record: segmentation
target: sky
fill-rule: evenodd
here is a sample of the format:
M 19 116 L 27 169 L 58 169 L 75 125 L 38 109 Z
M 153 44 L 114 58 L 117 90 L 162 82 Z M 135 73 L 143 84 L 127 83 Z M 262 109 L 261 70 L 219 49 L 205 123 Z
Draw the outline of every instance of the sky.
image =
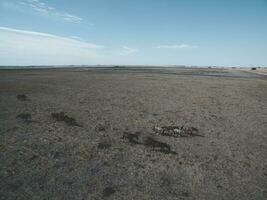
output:
M 0 65 L 102 65 L 187 65 L 210 66 L 241 66 L 245 67 L 258 66 L 267 66 L 267 0 L 139 0 L 4 0 L 0 0 Z

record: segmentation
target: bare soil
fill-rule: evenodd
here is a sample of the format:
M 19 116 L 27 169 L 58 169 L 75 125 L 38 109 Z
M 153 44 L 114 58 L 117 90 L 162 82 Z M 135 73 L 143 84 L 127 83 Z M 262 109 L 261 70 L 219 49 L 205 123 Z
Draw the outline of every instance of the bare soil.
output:
M 0 199 L 128 199 L 189 199 L 243 199 L 267 199 L 267 76 L 237 70 L 219 69 L 106 68 L 72 69 L 48 69 L 0 70 Z M 172 137 L 169 133 L 176 134 L 177 130 L 168 129 L 160 135 L 154 127 L 182 127 L 181 130 L 196 131 L 201 137 Z

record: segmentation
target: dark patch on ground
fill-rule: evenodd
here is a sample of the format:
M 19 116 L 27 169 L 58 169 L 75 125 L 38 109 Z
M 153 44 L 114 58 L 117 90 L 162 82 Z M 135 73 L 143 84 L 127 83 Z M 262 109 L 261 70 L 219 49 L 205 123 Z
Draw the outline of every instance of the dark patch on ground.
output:
M 169 145 L 166 143 L 165 143 L 158 141 L 155 139 L 151 137 L 147 137 L 145 140 L 144 145 L 152 148 L 153 150 L 161 152 L 167 154 L 177 154 L 176 152 L 172 151 L 171 150 L 170 145 Z
M 58 113 L 53 113 L 51 114 L 52 118 L 59 122 L 65 122 L 67 125 L 72 126 L 77 126 L 81 127 L 82 126 L 75 121 L 77 120 L 73 118 L 66 115 L 65 114 L 64 112 L 60 112 Z
M 18 96 L 17 94 L 17 99 L 21 101 L 27 101 L 28 99 L 26 95 L 24 94 L 19 94 Z
M 128 132 L 124 132 L 123 135 L 122 139 L 124 139 L 128 140 L 129 143 L 134 144 L 143 144 L 138 141 L 139 137 L 139 133 L 137 133 L 133 134 Z
M 217 185 L 218 190 L 219 189 L 224 188 L 220 185 Z
M 38 158 L 38 155 L 37 155 L 33 154 L 35 155 L 30 156 L 28 160 L 31 161 L 32 161 Z
M 109 142 L 105 141 L 104 142 L 100 142 L 98 145 L 98 149 L 107 149 L 111 147 L 111 144 Z
M 140 169 L 140 168 L 144 169 L 145 167 L 145 166 L 137 162 L 135 162 L 133 163 L 136 168 Z
M 185 191 L 180 194 L 184 197 L 189 197 L 190 195 L 190 193 L 186 191 Z
M 160 180 L 160 185 L 161 187 L 165 187 L 170 188 L 172 184 L 169 178 L 165 177 L 162 177 Z
M 127 132 L 124 132 L 123 135 L 122 139 L 123 139 L 127 140 L 130 144 L 135 145 L 144 145 L 144 146 L 152 148 L 154 151 L 158 151 L 167 154 L 176 154 L 176 152 L 172 151 L 171 150 L 171 146 L 166 143 L 161 142 L 149 136 L 145 138 L 143 142 L 139 140 L 139 135 L 141 134 L 140 132 L 136 132 L 135 134 Z
M 102 195 L 103 193 L 103 197 L 108 197 L 114 194 L 116 191 L 114 187 L 107 187 L 103 190 Z
M 30 119 L 32 119 L 31 116 L 31 114 L 27 113 L 22 113 L 18 115 L 17 114 L 16 118 L 20 119 L 27 123 L 34 122 Z
M 203 137 L 205 136 L 199 134 L 199 130 L 198 129 L 194 127 L 176 126 L 163 126 L 161 127 L 155 127 L 153 128 L 154 132 L 158 133 L 159 134 L 164 136 L 179 137 L 192 137 L 196 136 Z
M 63 157 L 64 157 L 64 153 L 63 152 L 55 151 L 51 151 L 49 155 L 49 157 L 50 157 L 57 160 Z

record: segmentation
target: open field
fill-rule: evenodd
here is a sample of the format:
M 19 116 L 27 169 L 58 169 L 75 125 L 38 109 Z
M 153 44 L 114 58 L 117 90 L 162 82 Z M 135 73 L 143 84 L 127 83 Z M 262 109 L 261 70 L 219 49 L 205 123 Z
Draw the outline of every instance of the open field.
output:
M 10 70 L 0 70 L 0 199 L 152 199 L 226 199 L 256 199 L 267 199 L 267 76 L 234 69 L 219 69 L 133 68 L 89 68 Z M 197 135 L 175 137 L 156 131 L 165 126 L 182 126 L 190 130 L 196 130 Z

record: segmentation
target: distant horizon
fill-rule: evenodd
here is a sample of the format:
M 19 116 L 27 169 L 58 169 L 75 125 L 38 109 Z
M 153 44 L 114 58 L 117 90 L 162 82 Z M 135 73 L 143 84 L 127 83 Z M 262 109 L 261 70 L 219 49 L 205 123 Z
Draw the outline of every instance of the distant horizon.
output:
M 131 67 L 139 67 L 158 68 L 156 67 L 163 68 L 267 68 L 267 66 L 225 66 L 205 65 L 151 65 L 134 65 L 128 64 L 122 65 L 124 64 L 118 65 L 107 65 L 109 64 L 103 65 L 99 64 L 95 65 L 85 65 L 87 64 L 82 65 L 70 64 L 68 65 L 0 65 L 0 69 L 6 69 L 10 68 L 14 69 L 21 68 L 65 68 L 108 68 L 114 68 L 119 67 L 121 68 L 126 67 L 124 68 Z

